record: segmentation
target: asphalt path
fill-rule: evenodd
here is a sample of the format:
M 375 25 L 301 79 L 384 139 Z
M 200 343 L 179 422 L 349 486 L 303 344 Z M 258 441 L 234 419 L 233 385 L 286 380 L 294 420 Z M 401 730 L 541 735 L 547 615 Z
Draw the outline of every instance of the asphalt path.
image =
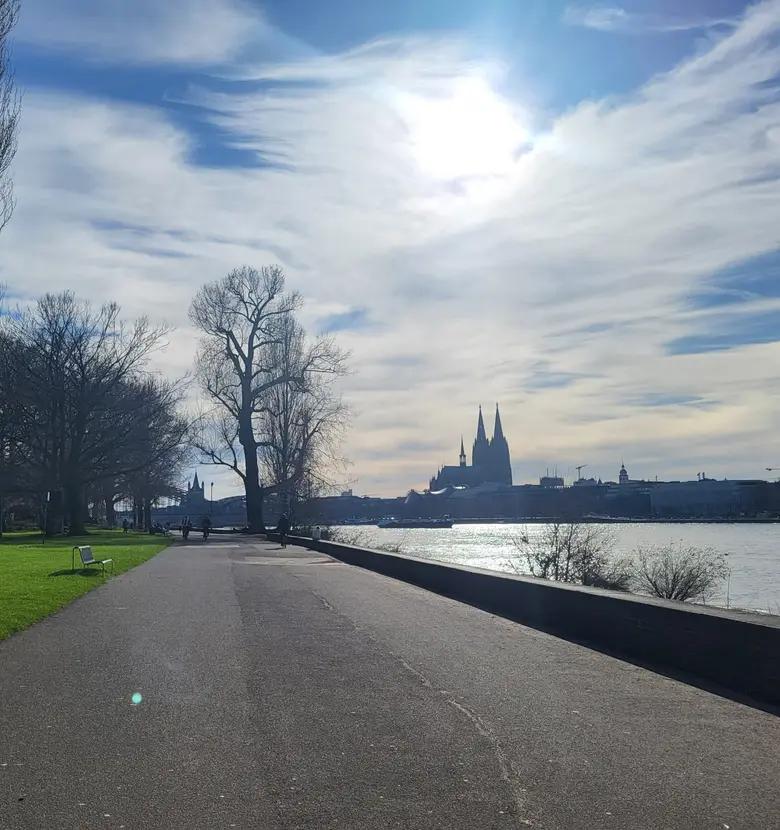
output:
M 0 644 L 0 828 L 368 828 L 712 828 L 780 828 L 780 718 L 406 584 L 300 549 L 267 542 L 213 538 L 207 543 L 176 544 L 147 563 L 107 583 L 46 620 Z

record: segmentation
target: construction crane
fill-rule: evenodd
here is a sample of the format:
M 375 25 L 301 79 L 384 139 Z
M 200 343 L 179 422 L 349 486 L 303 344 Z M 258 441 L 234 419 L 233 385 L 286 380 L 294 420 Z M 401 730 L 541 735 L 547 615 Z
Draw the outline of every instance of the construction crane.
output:
M 578 476 L 577 480 L 581 480 L 582 479 L 581 470 L 589 465 L 585 464 L 582 464 L 575 467 L 576 471 L 577 469 Z

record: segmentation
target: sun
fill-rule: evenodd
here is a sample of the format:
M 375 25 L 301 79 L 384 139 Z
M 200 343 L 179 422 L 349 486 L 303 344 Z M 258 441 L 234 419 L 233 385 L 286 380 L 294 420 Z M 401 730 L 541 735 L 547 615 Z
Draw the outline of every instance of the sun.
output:
M 518 149 L 528 142 L 529 134 L 518 118 L 516 111 L 480 77 L 466 77 L 454 80 L 447 94 L 434 97 L 415 95 L 405 95 L 401 101 L 401 114 L 408 127 L 412 154 L 422 172 L 433 178 L 448 180 L 467 177 L 493 176 L 507 173 L 515 161 Z

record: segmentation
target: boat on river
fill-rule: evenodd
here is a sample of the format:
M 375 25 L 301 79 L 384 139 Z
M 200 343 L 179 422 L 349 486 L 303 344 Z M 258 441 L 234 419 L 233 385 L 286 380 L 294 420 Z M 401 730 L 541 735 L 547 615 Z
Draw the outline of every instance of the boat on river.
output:
M 451 528 L 453 525 L 453 520 L 449 518 L 435 519 L 424 519 L 420 518 L 414 519 L 408 519 L 388 517 L 377 522 L 377 526 L 381 528 L 406 529 L 427 528 Z

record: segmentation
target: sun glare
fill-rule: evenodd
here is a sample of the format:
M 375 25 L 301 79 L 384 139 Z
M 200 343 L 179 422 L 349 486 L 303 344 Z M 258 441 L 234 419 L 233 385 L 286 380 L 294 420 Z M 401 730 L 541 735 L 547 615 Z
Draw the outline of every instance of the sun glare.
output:
M 517 150 L 528 140 L 528 132 L 517 119 L 516 113 L 482 78 L 469 77 L 456 80 L 449 95 L 434 98 L 415 95 L 406 96 L 401 103 L 401 111 L 409 129 L 413 155 L 423 172 L 432 177 L 442 179 L 498 175 L 509 171 L 515 159 Z

